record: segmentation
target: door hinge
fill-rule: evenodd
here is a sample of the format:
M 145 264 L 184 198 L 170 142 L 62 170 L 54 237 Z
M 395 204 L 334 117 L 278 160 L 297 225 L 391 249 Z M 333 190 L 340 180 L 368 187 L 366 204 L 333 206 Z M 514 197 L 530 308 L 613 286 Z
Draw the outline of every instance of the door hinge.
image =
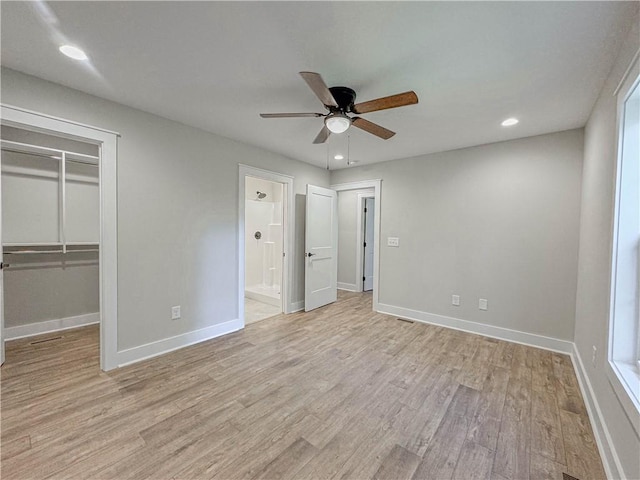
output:
M 366 281 L 366 277 L 363 277 L 363 281 Z
M 364 209 L 364 213 L 367 213 L 367 209 L 366 206 Z
M 367 245 L 365 241 L 364 244 L 365 249 Z

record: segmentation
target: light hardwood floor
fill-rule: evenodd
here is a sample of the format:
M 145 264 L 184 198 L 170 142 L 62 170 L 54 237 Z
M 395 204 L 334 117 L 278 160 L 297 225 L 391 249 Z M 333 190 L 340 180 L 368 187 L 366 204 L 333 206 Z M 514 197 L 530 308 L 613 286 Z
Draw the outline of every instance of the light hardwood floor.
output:
M 434 326 L 404 322 L 390 316 L 372 313 L 370 295 L 341 293 L 338 303 L 312 312 L 278 316 L 250 325 L 243 331 L 107 373 L 98 371 L 98 330 L 93 326 L 59 333 L 62 339 L 33 344 L 35 338 L 8 342 L 1 386 L 1 471 L 3 479 L 52 478 L 123 479 L 254 478 L 451 479 L 562 479 L 563 471 L 581 480 L 605 478 L 570 359 L 563 355 Z

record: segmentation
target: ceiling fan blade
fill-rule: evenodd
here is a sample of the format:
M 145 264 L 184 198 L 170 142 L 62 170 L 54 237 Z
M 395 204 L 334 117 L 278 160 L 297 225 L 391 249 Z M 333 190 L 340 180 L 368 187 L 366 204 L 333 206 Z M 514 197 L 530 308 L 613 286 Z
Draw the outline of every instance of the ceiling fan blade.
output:
M 312 72 L 299 72 L 308 85 L 324 105 L 326 106 L 339 107 L 331 92 L 326 85 L 320 74 Z
M 326 142 L 331 133 L 329 129 L 325 126 L 324 125 L 322 129 L 316 137 L 313 142 L 313 144 L 321 144 Z
M 414 91 L 410 91 L 402 93 L 380 98 L 373 100 L 356 104 L 352 110 L 354 113 L 361 114 L 376 111 L 399 107 L 418 103 L 418 98 Z
M 389 130 L 379 125 L 359 117 L 352 118 L 352 125 L 374 135 L 386 140 L 394 136 L 395 132 Z
M 304 117 L 322 117 L 326 115 L 319 113 L 261 113 L 259 117 L 266 118 L 283 118 Z

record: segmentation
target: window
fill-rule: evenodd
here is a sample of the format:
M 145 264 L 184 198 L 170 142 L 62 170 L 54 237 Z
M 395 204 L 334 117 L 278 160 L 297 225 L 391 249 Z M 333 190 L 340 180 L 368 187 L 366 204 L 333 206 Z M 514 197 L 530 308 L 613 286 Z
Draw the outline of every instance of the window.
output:
M 624 81 L 618 93 L 618 132 L 619 136 L 612 262 L 612 281 L 608 372 L 611 383 L 625 409 L 631 418 L 639 419 L 640 413 L 640 85 L 640 78 L 637 74 Z

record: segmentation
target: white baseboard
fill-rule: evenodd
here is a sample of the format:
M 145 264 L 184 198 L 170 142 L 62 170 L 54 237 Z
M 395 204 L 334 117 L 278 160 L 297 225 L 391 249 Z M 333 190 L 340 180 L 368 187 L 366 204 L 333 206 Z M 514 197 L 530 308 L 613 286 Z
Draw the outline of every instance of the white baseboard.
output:
M 573 351 L 573 342 L 515 330 L 455 318 L 379 303 L 377 311 L 379 312 L 425 323 L 433 324 L 467 332 L 517 343 L 571 355 Z
M 290 312 L 288 313 L 293 313 L 304 310 L 304 300 L 300 300 L 302 301 L 292 302 L 290 305 Z
M 280 307 L 282 306 L 282 300 L 279 298 L 272 297 L 268 295 L 255 292 L 249 290 L 245 290 L 245 294 L 243 295 L 247 298 L 262 302 L 273 306 Z
M 76 316 L 50 320 L 23 325 L 5 328 L 3 336 L 5 340 L 11 340 L 54 332 L 99 323 L 100 321 L 100 312 L 95 312 Z
M 574 343 L 571 356 L 582 395 L 584 399 L 588 414 L 606 474 L 608 479 L 619 479 L 624 477 L 624 471 L 619 458 L 613 446 L 613 442 L 610 435 L 603 416 L 598 402 L 595 395 L 581 357 L 577 348 Z
M 338 289 L 352 292 L 357 292 L 357 286 L 354 284 L 347 283 L 341 282 L 337 282 L 337 287 Z
M 120 367 L 161 355 L 181 348 L 237 331 L 243 328 L 243 323 L 239 318 L 226 322 L 157 341 L 124 350 L 118 352 L 118 366 Z

